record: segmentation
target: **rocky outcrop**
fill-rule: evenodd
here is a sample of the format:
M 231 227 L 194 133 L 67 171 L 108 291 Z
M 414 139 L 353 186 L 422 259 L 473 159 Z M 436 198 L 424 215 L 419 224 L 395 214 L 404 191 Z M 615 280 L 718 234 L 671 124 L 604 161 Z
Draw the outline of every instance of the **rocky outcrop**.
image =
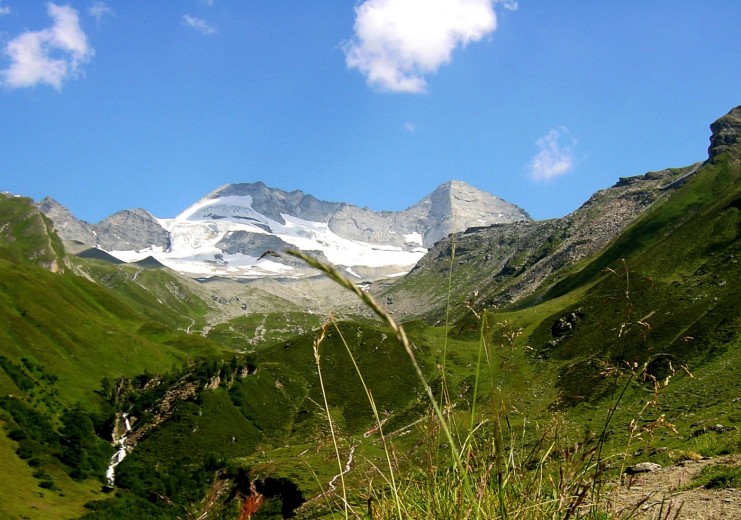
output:
M 317 222 L 327 222 L 331 216 L 342 208 L 343 204 L 321 201 L 310 195 L 306 194 L 299 190 L 288 192 L 278 189 L 268 187 L 262 182 L 255 183 L 245 183 L 229 184 L 221 187 L 207 195 L 205 199 L 214 199 L 235 196 L 242 197 L 249 196 L 252 200 L 251 206 L 256 211 L 274 221 L 285 224 L 282 214 L 294 216 L 306 220 Z
M 147 249 L 153 246 L 166 250 L 169 246 L 169 233 L 162 227 L 154 216 L 142 209 L 126 210 L 113 214 L 97 224 L 92 224 L 79 220 L 66 208 L 53 199 L 46 197 L 37 204 L 41 212 L 51 219 L 59 236 L 68 243 L 78 243 L 90 247 L 97 247 L 107 251 L 122 251 Z
M 0 256 L 15 262 L 30 262 L 54 273 L 63 272 L 66 266 L 63 256 L 63 248 L 50 220 L 41 213 L 31 199 L 14 195 L 6 192 L 0 192 L 0 215 L 2 219 L 0 223 Z
M 238 253 L 254 257 L 258 257 L 269 250 L 280 251 L 285 249 L 290 245 L 274 235 L 253 233 L 240 230 L 228 233 L 215 245 L 226 254 L 236 254 Z
M 41 212 L 51 219 L 57 232 L 61 238 L 69 242 L 79 242 L 88 246 L 94 246 L 96 243 L 96 239 L 94 226 L 84 221 L 78 220 L 70 211 L 55 200 L 47 196 L 37 204 Z
M 109 251 L 125 251 L 146 249 L 154 247 L 166 250 L 169 246 L 169 233 L 163 228 L 155 217 L 143 209 L 121 211 L 105 219 L 94 227 L 100 248 Z
M 712 134 L 710 138 L 711 143 L 708 150 L 709 158 L 712 162 L 718 155 L 727 153 L 736 159 L 741 159 L 741 105 L 733 109 L 727 114 L 711 124 L 710 127 Z
M 438 241 L 452 233 L 460 232 L 472 227 L 531 220 L 529 216 L 524 210 L 495 196 L 477 189 L 462 181 L 451 181 L 440 186 L 432 193 L 413 206 L 401 212 L 383 212 L 377 213 L 370 210 L 348 205 L 344 205 L 329 221 L 329 227 L 340 236 L 373 243 L 381 243 L 399 246 L 415 245 L 430 248 Z

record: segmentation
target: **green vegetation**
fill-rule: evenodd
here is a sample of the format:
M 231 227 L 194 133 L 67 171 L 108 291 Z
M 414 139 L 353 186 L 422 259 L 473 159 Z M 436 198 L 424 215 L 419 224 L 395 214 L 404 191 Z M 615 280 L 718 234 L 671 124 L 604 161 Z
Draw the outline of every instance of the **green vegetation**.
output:
M 699 476 L 694 479 L 692 485 L 695 486 L 701 486 L 707 489 L 720 489 L 735 488 L 737 489 L 741 487 L 741 466 L 723 465 L 714 466 L 703 468 Z
M 464 251 L 449 251 L 414 291 L 437 301 L 433 325 L 419 320 L 400 324 L 370 297 L 332 270 L 306 258 L 355 294 L 380 318 L 317 316 L 288 309 L 247 314 L 215 324 L 209 307 L 189 282 L 166 270 L 66 257 L 56 235 L 27 199 L 0 199 L 0 217 L 6 221 L 0 239 L 0 463 L 14 478 L 0 493 L 0 516 L 115 518 L 233 518 L 254 508 L 257 518 L 274 518 L 299 512 L 307 517 L 426 518 L 613 518 L 604 496 L 626 467 L 641 461 L 669 462 L 741 452 L 741 405 L 736 392 L 741 353 L 740 281 L 741 177 L 738 163 L 719 157 L 654 204 L 602 250 L 545 279 L 532 295 L 505 305 L 493 306 L 493 284 L 514 284 L 527 269 L 556 253 L 564 238 L 555 227 L 545 240 L 516 252 L 480 287 L 468 285 L 482 274 L 459 260 Z M 720 467 L 697 482 L 706 487 L 738 486 L 738 467 Z M 115 442 L 126 436 L 127 455 L 116 468 L 114 489 L 108 488 L 104 475 Z

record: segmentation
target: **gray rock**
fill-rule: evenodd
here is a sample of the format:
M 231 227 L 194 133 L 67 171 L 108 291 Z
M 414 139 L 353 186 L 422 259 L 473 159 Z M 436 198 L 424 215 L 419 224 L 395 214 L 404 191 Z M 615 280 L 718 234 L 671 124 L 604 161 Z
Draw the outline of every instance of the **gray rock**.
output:
M 88 246 L 95 246 L 96 242 L 95 231 L 93 225 L 77 219 L 68 209 L 50 197 L 46 197 L 38 203 L 39 210 L 47 216 L 54 224 L 55 229 L 60 237 L 64 240 L 71 242 L 79 242 Z
M 662 468 L 662 466 L 656 463 L 648 462 L 644 462 L 628 467 L 624 472 L 631 475 L 641 473 L 652 472 L 656 471 Z
M 306 220 L 317 222 L 328 222 L 332 215 L 338 211 L 344 204 L 321 201 L 310 195 L 305 194 L 299 190 L 288 192 L 278 189 L 268 187 L 262 182 L 256 183 L 241 183 L 225 185 L 208 194 L 204 199 L 215 199 L 230 196 L 250 196 L 252 200 L 252 208 L 259 213 L 281 224 L 286 224 L 281 214 L 286 214 Z
M 106 218 L 94 227 L 100 248 L 109 251 L 125 251 L 146 249 L 153 246 L 160 247 L 165 250 L 169 247 L 169 233 L 162 227 L 154 216 L 142 209 L 120 211 Z
M 710 126 L 712 134 L 710 138 L 711 143 L 708 150 L 709 158 L 712 162 L 719 154 L 727 153 L 737 159 L 741 159 L 741 105 L 732 109 L 729 113 L 715 121 Z
M 39 210 L 51 219 L 58 234 L 65 241 L 71 243 L 78 243 L 90 247 L 98 247 L 107 251 L 124 250 L 139 250 L 154 246 L 165 249 L 169 248 L 169 234 L 159 223 L 155 217 L 143 209 L 125 210 L 114 214 L 95 225 L 79 220 L 66 208 L 53 199 L 47 197 L 38 203 Z
M 281 251 L 290 245 L 273 235 L 253 233 L 242 231 L 235 231 L 225 236 L 215 245 L 226 254 L 242 254 L 258 258 L 267 251 Z

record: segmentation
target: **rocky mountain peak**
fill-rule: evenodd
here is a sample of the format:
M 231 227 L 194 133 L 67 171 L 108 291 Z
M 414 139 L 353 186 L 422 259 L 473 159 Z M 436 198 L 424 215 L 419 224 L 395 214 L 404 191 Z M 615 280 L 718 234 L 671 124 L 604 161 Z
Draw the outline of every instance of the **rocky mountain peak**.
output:
M 166 250 L 169 246 L 169 234 L 160 224 L 156 217 L 144 209 L 137 208 L 132 210 L 123 210 L 108 217 L 95 226 L 99 246 L 103 249 L 109 251 L 117 251 L 138 250 L 156 247 Z
M 327 222 L 342 204 L 324 202 L 299 190 L 289 192 L 276 188 L 271 188 L 260 182 L 254 183 L 238 183 L 224 185 L 207 195 L 204 199 L 216 199 L 232 197 L 251 197 L 251 207 L 257 212 L 277 222 L 285 224 L 282 214 L 287 214 L 307 220 L 321 222 Z M 209 210 L 214 211 L 215 207 L 211 205 Z
M 531 220 L 527 212 L 516 206 L 507 202 L 500 198 L 476 188 L 462 181 L 454 180 L 443 184 L 417 204 L 404 212 L 420 216 L 427 223 L 424 235 L 424 244 L 429 247 L 439 240 L 453 233 L 464 231 L 469 228 L 487 226 L 494 224 L 527 221 Z
M 737 159 L 741 159 L 741 106 L 737 106 L 728 113 L 711 124 L 710 127 L 712 134 L 710 138 L 711 143 L 708 151 L 710 160 L 713 161 L 718 154 L 728 153 Z

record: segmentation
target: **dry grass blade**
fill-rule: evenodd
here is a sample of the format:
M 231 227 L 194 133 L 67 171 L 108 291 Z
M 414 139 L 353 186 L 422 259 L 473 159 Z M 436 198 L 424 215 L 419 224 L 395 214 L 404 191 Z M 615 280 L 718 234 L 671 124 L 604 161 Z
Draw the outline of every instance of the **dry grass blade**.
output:
M 394 334 L 405 350 L 413 366 L 417 376 L 423 386 L 448 442 L 456 467 L 466 481 L 467 492 L 473 493 L 470 485 L 454 439 L 440 407 L 413 351 L 412 346 L 402 326 L 386 311 L 380 305 L 371 295 L 358 287 L 338 271 L 334 266 L 318 260 L 300 251 L 291 249 L 284 252 L 289 255 L 300 259 L 308 265 L 321 271 L 336 283 L 357 295 L 365 305 L 369 308 L 390 327 Z M 277 252 L 270 252 L 269 254 L 280 256 Z

